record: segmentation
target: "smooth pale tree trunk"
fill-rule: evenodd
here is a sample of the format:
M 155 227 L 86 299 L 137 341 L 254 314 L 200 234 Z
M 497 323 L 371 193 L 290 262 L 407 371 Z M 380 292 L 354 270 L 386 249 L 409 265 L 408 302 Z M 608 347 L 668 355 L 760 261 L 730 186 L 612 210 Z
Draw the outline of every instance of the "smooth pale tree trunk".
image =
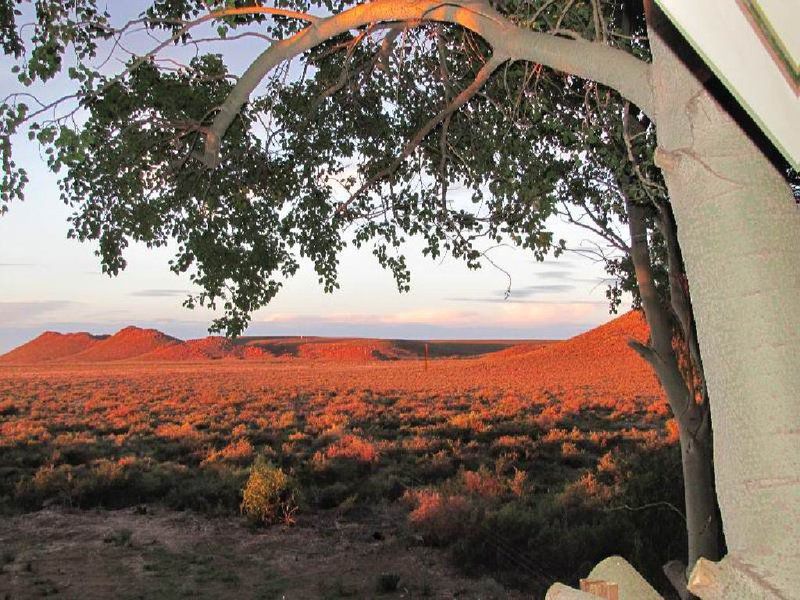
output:
M 797 598 L 800 590 L 800 262 L 800 211 L 785 180 L 735 120 L 702 84 L 703 71 L 677 58 L 688 54 L 659 14 L 648 14 L 653 55 L 653 86 L 659 147 L 656 158 L 667 182 L 690 286 L 714 422 L 714 460 L 717 492 L 728 550 L 724 568 L 709 571 L 724 577 L 745 580 L 753 598 Z M 725 588 L 725 582 L 706 582 L 695 591 L 703 598 L 703 589 Z

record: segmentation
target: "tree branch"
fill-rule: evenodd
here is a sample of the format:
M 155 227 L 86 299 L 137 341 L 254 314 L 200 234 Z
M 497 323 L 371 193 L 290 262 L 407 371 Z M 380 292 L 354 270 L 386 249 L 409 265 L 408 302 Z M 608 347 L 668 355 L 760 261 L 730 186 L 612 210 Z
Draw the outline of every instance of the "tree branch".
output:
M 681 253 L 677 237 L 677 229 L 670 207 L 665 203 L 659 205 L 659 214 L 658 223 L 667 246 L 668 272 L 670 291 L 670 303 L 682 331 L 684 342 L 688 348 L 690 361 L 693 363 L 692 376 L 698 378 L 702 397 L 707 400 L 707 391 L 699 346 L 694 326 L 690 295 L 685 275 Z
M 482 66 L 472 83 L 459 93 L 449 104 L 430 120 L 407 142 L 399 156 L 388 166 L 371 177 L 354 192 L 347 201 L 340 204 L 337 210 L 340 212 L 358 196 L 377 182 L 393 173 L 398 167 L 419 145 L 428 134 L 440 123 L 445 120 L 473 97 L 499 66 L 508 59 L 504 56 L 499 56 L 495 54 Z
M 609 512 L 623 510 L 634 512 L 655 508 L 666 508 L 677 514 L 686 523 L 686 517 L 683 512 L 672 504 L 666 501 L 657 501 L 641 505 L 643 506 L 632 507 L 626 504 L 605 508 L 604 511 Z
M 381 22 L 406 22 L 410 24 L 437 22 L 457 24 L 479 35 L 493 48 L 494 54 L 512 60 L 521 60 L 544 64 L 551 68 L 612 87 L 634 103 L 653 120 L 654 114 L 648 64 L 623 51 L 603 44 L 580 40 L 571 40 L 519 27 L 482 0 L 375 0 L 318 20 L 293 36 L 275 43 L 255 59 L 226 99 L 215 119 L 206 141 L 206 150 L 203 161 L 210 169 L 218 166 L 221 139 L 239 111 L 259 84 L 275 66 L 349 30 Z

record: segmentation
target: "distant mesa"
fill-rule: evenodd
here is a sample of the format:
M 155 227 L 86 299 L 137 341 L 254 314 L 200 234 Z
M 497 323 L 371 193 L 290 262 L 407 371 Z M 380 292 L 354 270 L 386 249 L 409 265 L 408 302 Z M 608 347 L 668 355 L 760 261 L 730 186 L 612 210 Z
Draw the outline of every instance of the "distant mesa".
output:
M 160 346 L 138 357 L 142 360 L 159 361 L 210 360 L 220 359 L 241 354 L 229 339 L 219 336 L 211 336 L 204 338 L 185 341 L 176 340 L 172 343 Z
M 73 361 L 82 362 L 101 362 L 123 360 L 135 358 L 148 353 L 174 345 L 180 344 L 181 341 L 154 329 L 143 329 L 133 326 L 129 326 L 119 331 L 115 334 L 70 357 Z
M 418 358 L 418 356 L 400 348 L 393 341 L 383 340 L 354 339 L 339 341 L 326 341 L 304 344 L 299 347 L 299 356 L 308 359 L 343 361 L 356 361 L 368 359 L 375 360 L 399 360 L 405 358 Z
M 47 332 L 0 357 L 1 364 L 113 362 L 117 361 L 167 362 L 245 359 L 291 360 L 296 359 L 350 363 L 420 359 L 427 353 L 430 358 L 467 358 L 486 355 L 493 363 L 528 376 L 542 369 L 559 369 L 565 372 L 600 373 L 615 361 L 615 372 L 629 368 L 640 369 L 644 364 L 626 344 L 631 337 L 646 342 L 648 335 L 647 325 L 639 312 L 630 312 L 604 325 L 565 341 L 531 340 L 525 341 L 503 340 L 434 340 L 430 341 L 278 336 L 270 337 L 243 337 L 233 340 L 219 336 L 183 341 L 156 330 L 129 326 L 110 336 L 85 333 L 61 333 Z
M 108 336 L 97 336 L 85 332 L 64 334 L 50 331 L 46 331 L 36 338 L 16 348 L 4 355 L 0 356 L 0 363 L 33 363 L 54 360 L 79 354 L 90 349 L 107 338 Z

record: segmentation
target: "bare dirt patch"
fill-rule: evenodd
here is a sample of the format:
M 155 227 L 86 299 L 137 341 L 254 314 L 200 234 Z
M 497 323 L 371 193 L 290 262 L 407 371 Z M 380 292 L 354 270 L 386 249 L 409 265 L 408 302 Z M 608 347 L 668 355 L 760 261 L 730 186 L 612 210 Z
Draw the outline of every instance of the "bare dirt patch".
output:
M 237 518 L 211 518 L 191 513 L 149 507 L 114 511 L 82 511 L 52 508 L 3 520 L 0 524 L 0 597 L 12 599 L 50 596 L 85 600 L 115 598 L 257 598 L 261 599 L 358 598 L 519 598 L 523 596 L 506 590 L 491 579 L 470 580 L 456 574 L 441 550 L 419 546 L 397 526 L 399 516 L 387 511 L 347 519 L 333 512 L 289 527 L 252 530 Z M 397 581 L 397 590 L 390 590 L 393 581 Z

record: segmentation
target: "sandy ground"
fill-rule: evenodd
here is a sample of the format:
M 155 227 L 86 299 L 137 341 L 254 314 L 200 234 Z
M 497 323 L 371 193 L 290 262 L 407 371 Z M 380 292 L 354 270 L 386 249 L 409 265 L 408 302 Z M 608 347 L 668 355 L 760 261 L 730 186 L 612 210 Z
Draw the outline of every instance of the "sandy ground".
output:
M 211 518 L 187 512 L 175 512 L 154 506 L 114 511 L 82 511 L 53 508 L 0 520 L 0 599 L 14 600 L 47 596 L 80 600 L 103 599 L 228 598 L 246 599 L 423 598 L 523 598 L 489 579 L 471 579 L 458 575 L 440 550 L 423 547 L 401 532 L 398 515 L 389 512 L 343 517 L 332 512 L 292 526 L 253 530 L 237 518 Z M 400 576 L 396 591 L 381 590 L 380 581 L 383 574 Z

